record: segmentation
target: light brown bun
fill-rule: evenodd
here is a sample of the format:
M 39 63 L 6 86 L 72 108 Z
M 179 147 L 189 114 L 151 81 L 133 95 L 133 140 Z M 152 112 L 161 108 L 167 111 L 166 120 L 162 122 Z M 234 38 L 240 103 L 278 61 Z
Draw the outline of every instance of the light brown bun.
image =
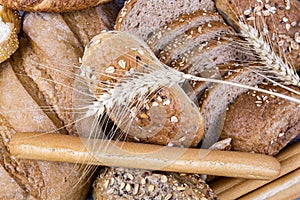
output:
M 7 7 L 17 10 L 20 10 L 34 12 L 65 12 L 77 10 L 87 9 L 87 8 L 96 6 L 102 3 L 106 3 L 112 0 L 30 0 L 26 1 L 22 0 L 0 0 L 0 4 Z
M 20 30 L 20 20 L 17 12 L 7 8 L 0 5 L 0 57 L 0 63 L 1 63 L 11 56 L 17 49 L 19 45 L 18 38 L 18 34 Z
M 197 107 L 191 101 L 177 84 L 168 87 L 161 84 L 153 91 L 149 92 L 146 97 L 136 97 L 140 100 L 134 100 L 126 105 L 120 106 L 107 112 L 110 117 L 124 132 L 129 134 L 128 137 L 135 138 L 139 141 L 164 145 L 185 146 L 196 146 L 203 136 L 203 120 Z M 152 67 L 157 67 L 154 72 L 159 69 L 158 66 L 162 66 L 146 44 L 129 33 L 114 31 L 100 34 L 92 39 L 85 52 L 82 61 L 82 68 L 87 71 L 92 71 L 92 74 L 84 77 L 88 82 L 91 81 L 90 89 L 96 99 L 101 97 L 104 94 L 109 94 L 108 89 L 103 89 L 103 83 L 112 84 L 110 83 L 118 84 L 122 77 L 127 77 L 126 72 L 127 74 L 131 71 L 147 74 L 152 73 L 146 71 Z M 140 82 L 136 80 L 138 82 L 130 81 L 122 85 L 128 84 L 123 89 L 134 94 L 131 87 Z M 152 77 L 145 77 L 145 83 L 155 81 Z M 120 97 L 127 93 L 122 91 Z M 164 81 L 168 81 L 168 77 L 164 77 Z M 121 117 L 119 113 L 123 113 Z M 124 99 L 119 101 L 126 101 Z
M 144 170 L 117 168 L 105 168 L 100 174 L 100 175 L 94 184 L 94 196 L 95 200 L 122 199 L 122 200 L 129 199 L 200 199 L 218 199 L 214 193 L 204 181 L 197 175 L 178 174 L 176 173 L 165 174 Z
M 300 21 L 300 2 L 296 0 L 284 0 L 274 1 L 276 0 L 268 1 L 260 1 L 263 3 L 258 3 L 258 1 L 230 0 L 216 0 L 216 5 L 219 12 L 223 15 L 227 22 L 239 30 L 237 18 L 244 18 L 246 22 L 253 26 L 254 23 L 259 32 L 263 33 L 265 23 L 268 30 L 269 41 L 271 44 L 272 50 L 292 64 L 296 69 L 300 69 Z
M 275 155 L 295 137 L 300 133 L 300 108 L 298 104 L 293 102 L 259 92 L 250 91 L 239 96 L 232 105 L 230 105 L 227 111 L 221 138 L 232 138 L 232 149 L 238 151 L 243 151 L 261 153 L 271 155 Z M 298 98 L 297 95 L 287 91 L 278 86 L 260 84 L 259 87 L 268 90 L 273 91 L 293 97 Z M 299 91 L 299 88 L 291 87 L 297 91 Z

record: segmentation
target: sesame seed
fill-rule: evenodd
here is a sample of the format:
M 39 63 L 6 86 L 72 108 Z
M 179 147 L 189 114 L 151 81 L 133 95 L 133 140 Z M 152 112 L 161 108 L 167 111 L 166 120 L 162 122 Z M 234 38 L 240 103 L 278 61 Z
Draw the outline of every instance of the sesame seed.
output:
M 111 66 L 110 66 L 105 69 L 105 73 L 114 73 L 115 71 L 115 67 Z
M 280 137 L 284 136 L 285 133 L 283 132 L 279 134 L 278 137 Z
M 178 118 L 176 116 L 172 116 L 170 120 L 171 120 L 172 123 L 177 123 L 178 122 Z
M 287 22 L 288 20 L 288 18 L 287 17 L 283 17 L 282 20 L 283 22 Z
M 130 184 L 126 184 L 125 190 L 128 192 L 132 191 L 131 190 L 131 188 Z
M 153 101 L 152 106 L 155 106 L 153 107 L 160 105 L 156 102 L 154 102 Z
M 123 60 L 119 60 L 118 63 L 119 66 L 124 69 L 126 68 L 126 62 Z
M 164 106 L 169 105 L 171 104 L 169 103 L 171 103 L 169 99 L 163 102 L 163 104 Z
M 149 185 L 148 188 L 147 188 L 149 192 L 153 192 L 154 190 L 154 185 Z

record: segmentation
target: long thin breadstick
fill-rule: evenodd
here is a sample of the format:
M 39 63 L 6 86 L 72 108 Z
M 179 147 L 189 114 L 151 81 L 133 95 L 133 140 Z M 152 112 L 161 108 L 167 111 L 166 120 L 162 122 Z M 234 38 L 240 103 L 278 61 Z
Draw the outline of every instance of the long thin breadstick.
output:
M 82 143 L 82 139 L 78 137 L 54 134 L 26 133 L 19 133 L 13 135 L 9 145 L 10 153 L 18 158 L 78 163 L 97 165 L 105 165 L 132 168 L 152 169 L 156 170 L 192 173 L 209 174 L 222 176 L 237 177 L 255 179 L 269 179 L 278 176 L 280 169 L 280 163 L 273 157 L 260 154 L 237 152 L 208 150 L 187 148 L 181 148 L 135 143 L 123 142 L 119 142 L 115 144 L 111 142 L 107 144 L 107 151 L 97 154 L 97 160 L 86 150 Z M 94 140 L 93 144 L 98 143 L 102 145 L 106 142 L 102 140 Z M 177 159 L 171 160 L 177 156 L 178 155 Z M 161 166 L 160 170 L 156 166 Z
M 300 142 L 297 142 L 284 150 L 275 157 L 280 161 L 281 165 L 281 171 L 278 177 L 272 180 L 249 180 L 233 178 L 224 178 L 217 181 L 211 184 L 212 189 L 214 190 L 220 199 L 226 199 L 230 198 L 235 199 L 240 197 L 256 189 L 269 183 L 277 178 L 279 178 L 299 168 L 300 166 Z
M 242 200 L 256 200 L 267 199 L 271 200 L 274 199 L 278 200 L 295 199 L 300 197 L 300 169 L 297 169 L 291 173 L 259 189 L 240 198 Z

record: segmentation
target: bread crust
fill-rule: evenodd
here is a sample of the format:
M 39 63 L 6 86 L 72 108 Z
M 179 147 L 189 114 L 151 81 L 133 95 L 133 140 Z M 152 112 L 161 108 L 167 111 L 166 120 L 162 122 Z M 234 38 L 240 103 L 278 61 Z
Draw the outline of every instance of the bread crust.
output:
M 8 37 L 2 42 L 0 42 L 0 63 L 1 63 L 11 56 L 18 48 L 19 44 L 18 38 L 18 34 L 20 30 L 20 20 L 17 12 L 10 9 L 2 6 L 0 4 L 0 22 L 2 22 L 8 25 L 10 30 L 10 33 Z
M 243 151 L 261 153 L 271 155 L 275 155 L 290 141 L 300 132 L 300 112 L 299 105 L 280 98 L 252 91 L 250 91 L 239 96 L 233 104 L 229 108 L 227 112 L 223 130 L 220 138 L 232 138 L 232 149 L 238 151 Z M 271 84 L 267 85 L 262 84 L 258 86 L 264 89 L 273 91 L 297 98 L 298 96 L 279 87 L 272 86 Z M 299 91 L 299 89 L 295 87 L 292 88 Z
M 296 69 L 300 69 L 300 14 L 299 16 L 300 8 L 300 2 L 296 0 L 281 0 L 277 1 L 273 0 L 266 3 L 262 2 L 260 5 L 257 1 L 230 0 L 216 0 L 216 6 L 220 13 L 222 14 L 226 21 L 236 29 L 239 30 L 238 19 L 236 18 L 244 18 L 247 24 L 254 26 L 262 34 L 267 27 L 268 30 L 267 35 L 272 49 L 285 60 L 286 58 Z
M 67 12 L 77 10 L 87 9 L 87 8 L 96 6 L 102 3 L 106 3 L 112 0 L 0 0 L 0 4 L 7 7 L 17 10 L 29 11 L 30 12 Z

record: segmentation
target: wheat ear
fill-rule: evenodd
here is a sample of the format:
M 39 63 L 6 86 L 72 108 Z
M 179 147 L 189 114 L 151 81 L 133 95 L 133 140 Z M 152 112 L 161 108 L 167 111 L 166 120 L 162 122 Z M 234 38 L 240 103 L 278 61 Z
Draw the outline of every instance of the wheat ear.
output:
M 260 70 L 266 72 L 266 74 L 271 75 L 277 80 L 285 84 L 289 85 L 300 86 L 300 79 L 294 68 L 289 64 L 283 61 L 284 60 L 274 52 L 271 47 L 265 40 L 261 34 L 259 34 L 259 31 L 250 25 L 246 24 L 242 21 L 239 21 L 240 32 L 242 37 L 250 44 L 253 49 L 258 55 L 263 65 L 262 65 Z

